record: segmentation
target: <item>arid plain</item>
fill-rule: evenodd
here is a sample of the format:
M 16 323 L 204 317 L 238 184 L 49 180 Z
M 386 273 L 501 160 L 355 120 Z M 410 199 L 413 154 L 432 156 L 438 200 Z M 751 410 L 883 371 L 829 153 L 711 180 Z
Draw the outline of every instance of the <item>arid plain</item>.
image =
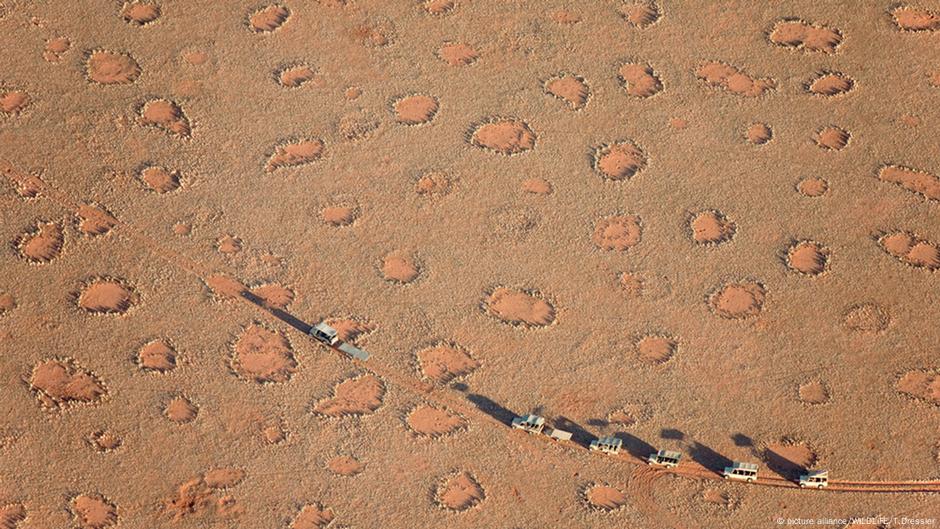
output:
M 940 481 L 940 160 L 940 3 L 768 1 L 688 2 L 519 0 L 47 1 L 0 1 L 0 215 L 4 245 L 0 266 L 0 528 L 213 527 L 319 528 L 765 527 L 782 518 L 939 517 L 940 493 L 915 490 L 812 491 L 780 487 L 807 469 L 829 469 L 832 479 L 888 490 L 898 482 Z M 310 339 L 302 331 L 324 319 L 372 357 L 357 363 Z M 573 442 L 557 443 L 508 428 L 513 415 L 531 412 L 575 434 Z M 760 463 L 763 484 L 724 483 L 714 474 L 733 459 Z M 683 451 L 685 473 L 654 471 L 635 460 L 660 447 Z M 583 447 L 594 437 L 615 434 L 624 439 L 625 457 L 593 454 Z

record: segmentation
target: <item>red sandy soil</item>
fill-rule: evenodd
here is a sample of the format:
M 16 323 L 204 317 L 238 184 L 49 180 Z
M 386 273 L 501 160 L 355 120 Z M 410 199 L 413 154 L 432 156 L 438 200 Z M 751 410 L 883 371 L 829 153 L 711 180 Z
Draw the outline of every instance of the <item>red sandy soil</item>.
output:
M 793 244 L 788 248 L 786 261 L 787 265 L 790 269 L 805 275 L 814 276 L 821 274 L 829 268 L 830 252 L 828 248 L 814 241 L 800 241 Z
M 177 353 L 172 345 L 163 340 L 155 340 L 146 344 L 138 350 L 137 361 L 141 368 L 152 371 L 161 372 L 166 372 L 175 368 L 177 364 Z
M 646 166 L 646 157 L 643 151 L 631 141 L 611 144 L 598 148 L 594 156 L 594 168 L 607 179 L 614 180 L 620 180 L 629 179 Z
M 314 413 L 330 417 L 338 417 L 354 415 L 362 415 L 371 413 L 378 409 L 382 404 L 385 393 L 385 385 L 379 378 L 373 375 L 365 375 L 347 379 L 337 384 L 333 390 L 333 395 L 318 402 L 313 408 Z
M 455 345 L 444 344 L 422 349 L 415 354 L 420 369 L 423 375 L 440 383 L 444 383 L 469 374 L 479 367 L 480 363 L 471 356 L 469 352 Z
M 585 498 L 590 506 L 602 511 L 614 511 L 626 505 L 629 500 L 626 494 L 615 488 L 608 486 L 600 485 L 596 485 L 589 488 L 585 491 Z
M 327 526 L 332 522 L 335 516 L 332 509 L 326 508 L 316 504 L 309 504 L 302 507 L 290 524 L 290 529 L 319 529 Z
M 486 495 L 482 486 L 470 472 L 461 472 L 454 476 L 450 477 L 439 486 L 436 492 L 436 499 L 439 506 L 447 510 L 458 512 L 464 511 L 478 505 L 486 499 Z
M 692 238 L 696 243 L 703 244 L 718 244 L 730 241 L 734 236 L 737 229 L 736 224 L 719 211 L 713 210 L 707 210 L 694 214 L 690 221 L 689 225 L 692 231 Z
M 773 139 L 773 132 L 771 127 L 764 123 L 752 123 L 747 129 L 745 133 L 745 137 L 748 142 L 755 145 L 762 145 L 767 143 Z
M 354 458 L 347 456 L 337 456 L 328 462 L 327 466 L 330 471 L 338 475 L 349 477 L 360 473 L 365 468 L 362 464 Z
M 290 379 L 297 366 L 290 343 L 284 335 L 277 331 L 269 329 L 257 324 L 250 324 L 240 333 L 233 345 L 233 370 L 242 378 L 260 383 L 275 382 L 284 382 Z
M 527 123 L 518 119 L 506 118 L 493 118 L 475 127 L 471 134 L 471 142 L 477 146 L 500 154 L 509 155 L 525 152 L 534 148 L 537 136 Z
M 107 527 L 111 527 L 117 524 L 118 516 L 117 508 L 105 497 L 98 495 L 89 495 L 81 494 L 72 499 L 71 507 L 75 520 L 77 526 L 83 529 L 102 529 Z
M 32 230 L 21 235 L 18 239 L 17 245 L 19 253 L 25 258 L 36 263 L 46 263 L 58 256 L 64 244 L 64 234 L 61 226 L 56 223 L 49 222 L 39 224 Z
M 634 63 L 626 63 L 621 65 L 618 71 L 618 76 L 626 91 L 629 95 L 640 98 L 646 98 L 654 95 L 658 93 L 663 89 L 663 85 L 661 81 L 654 71 L 652 67 L 646 64 Z
M 471 45 L 460 42 L 451 42 L 443 44 L 436 52 L 437 56 L 448 65 L 456 67 L 469 65 L 473 63 L 479 58 L 479 54 Z
M 425 405 L 422 405 L 417 407 L 408 414 L 406 422 L 410 429 L 420 436 L 438 437 L 454 433 L 466 427 L 466 420 L 457 415 L 446 410 Z
M 940 316 L 940 133 L 940 2 L 680 2 L 661 0 L 262 0 L 257 2 L 140 0 L 41 2 L 13 0 L 0 4 L 0 228 L 5 250 L 0 257 L 0 529 L 67 527 L 478 528 L 765 527 L 784 517 L 935 516 L 936 494 L 831 493 L 710 481 L 728 460 L 758 462 L 761 475 L 791 480 L 807 469 L 827 469 L 835 481 L 937 480 Z M 359 364 L 303 334 L 322 320 L 372 356 Z M 549 427 L 573 430 L 576 442 L 559 443 L 508 428 L 513 415 L 543 414 Z M 681 450 L 688 477 L 654 472 L 630 459 L 658 449 Z M 631 456 L 613 457 L 578 447 L 607 434 L 621 436 Z

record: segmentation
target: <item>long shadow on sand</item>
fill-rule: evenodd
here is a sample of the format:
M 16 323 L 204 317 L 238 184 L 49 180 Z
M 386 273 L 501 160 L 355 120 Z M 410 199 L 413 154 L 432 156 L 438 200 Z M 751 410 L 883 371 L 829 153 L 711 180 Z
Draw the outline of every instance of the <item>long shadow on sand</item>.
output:
M 572 441 L 583 446 L 589 446 L 592 440 L 596 439 L 598 437 L 585 430 L 582 426 L 575 422 L 564 416 L 558 416 L 553 420 L 553 424 L 555 427 L 572 433 Z
M 268 305 L 263 299 L 252 293 L 246 290 L 241 292 L 242 297 L 264 309 L 285 323 L 307 335 L 313 327 L 311 325 L 299 319 L 285 311 Z
M 622 440 L 623 442 L 622 448 L 632 455 L 632 456 L 644 459 L 657 451 L 656 448 L 645 441 L 631 434 L 622 431 L 614 433 L 614 435 Z
M 502 422 L 508 425 L 512 423 L 513 418 L 518 415 L 514 412 L 500 405 L 488 397 L 479 394 L 469 393 L 466 396 L 469 401 L 481 411 Z
M 770 449 L 765 449 L 762 454 L 763 458 L 767 463 L 767 467 L 774 472 L 781 476 L 794 480 L 798 479 L 800 475 L 809 472 L 807 468 Z
M 723 472 L 724 468 L 732 464 L 731 460 L 707 446 L 695 441 L 689 449 L 689 455 L 693 461 L 695 461 L 704 467 L 717 473 Z

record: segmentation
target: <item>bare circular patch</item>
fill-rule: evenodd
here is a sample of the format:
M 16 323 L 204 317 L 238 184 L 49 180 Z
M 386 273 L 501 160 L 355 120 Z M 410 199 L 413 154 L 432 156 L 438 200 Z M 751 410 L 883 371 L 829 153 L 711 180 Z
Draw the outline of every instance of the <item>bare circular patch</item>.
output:
M 712 311 L 723 318 L 732 319 L 744 319 L 757 316 L 762 310 L 766 295 L 766 289 L 762 284 L 754 281 L 745 281 L 743 282 L 726 284 L 713 291 L 708 297 L 708 304 Z
M 121 53 L 104 50 L 94 50 L 88 54 L 88 58 L 86 62 L 86 73 L 88 80 L 96 83 L 108 85 L 117 84 L 130 84 L 137 80 L 141 73 L 141 68 L 134 58 L 126 53 Z
M 767 124 L 758 122 L 749 125 L 745 132 L 745 137 L 748 143 L 755 145 L 762 145 L 771 141 L 773 137 L 773 132 L 771 127 Z
M 428 123 L 433 120 L 440 107 L 438 100 L 434 97 L 427 95 L 418 94 L 403 97 L 394 101 L 391 106 L 397 122 L 406 125 L 416 125 Z
M 104 277 L 100 277 L 89 282 L 82 288 L 77 297 L 77 303 L 80 308 L 90 313 L 101 314 L 124 314 L 138 301 L 138 297 L 132 288 L 119 279 Z
M 637 245 L 641 241 L 642 229 L 641 219 L 635 215 L 617 215 L 604 218 L 597 221 L 592 239 L 593 243 L 599 248 L 606 250 L 624 251 Z
M 450 477 L 438 486 L 435 492 L 435 501 L 438 506 L 446 510 L 457 512 L 463 512 L 478 505 L 484 501 L 486 497 L 483 487 L 471 473 L 465 471 Z
M 815 134 L 813 139 L 817 146 L 825 150 L 840 150 L 844 148 L 848 145 L 851 136 L 849 132 L 839 127 L 833 126 L 827 126 L 818 130 Z
M 618 510 L 622 508 L 628 503 L 628 499 L 625 493 L 613 487 L 602 485 L 593 485 L 584 490 L 584 498 L 590 508 L 606 512 L 610 512 Z
M 405 420 L 406 424 L 416 435 L 436 438 L 453 434 L 467 427 L 467 421 L 459 415 L 447 410 L 427 405 L 419 405 L 410 412 Z
M 830 250 L 825 246 L 814 241 L 805 240 L 793 243 L 787 250 L 786 263 L 787 267 L 792 270 L 799 273 L 810 276 L 817 276 L 827 271 L 829 267 L 830 259 Z
M 692 215 L 689 221 L 689 227 L 691 231 L 691 236 L 693 241 L 699 244 L 706 245 L 716 245 L 727 242 L 733 239 L 737 231 L 736 223 L 727 218 L 721 211 L 715 210 L 704 210 Z
M 630 140 L 601 146 L 596 149 L 593 156 L 593 168 L 606 179 L 616 181 L 629 179 L 645 167 L 647 162 L 646 156 L 642 149 Z
M 272 4 L 260 8 L 250 14 L 248 17 L 247 23 L 250 31 L 261 34 L 273 32 L 286 23 L 291 14 L 290 10 L 285 6 L 277 4 Z
M 827 180 L 817 177 L 809 177 L 803 179 L 798 182 L 797 187 L 798 192 L 804 196 L 813 198 L 823 196 L 829 192 L 829 184 Z
M 505 155 L 513 155 L 528 151 L 535 147 L 537 137 L 528 124 L 523 121 L 512 118 L 491 118 L 479 124 L 474 126 L 470 134 L 470 143 L 483 149 Z
M 876 333 L 886 330 L 890 323 L 890 316 L 886 308 L 874 303 L 861 303 L 850 307 L 843 313 L 843 323 L 846 328 L 852 331 L 866 333 Z
M 232 367 L 236 374 L 244 379 L 260 383 L 270 383 L 285 382 L 290 379 L 297 368 L 297 363 L 294 357 L 290 343 L 282 333 L 264 327 L 258 324 L 253 323 L 244 328 L 237 338 L 233 345 Z
M 639 337 L 635 344 L 636 352 L 640 360 L 646 363 L 653 364 L 663 364 L 672 358 L 678 350 L 678 342 L 675 338 L 667 336 L 651 334 Z
M 485 312 L 501 321 L 515 326 L 540 327 L 549 325 L 555 321 L 555 310 L 553 306 L 536 292 L 502 287 L 497 287 L 485 298 L 483 303 Z

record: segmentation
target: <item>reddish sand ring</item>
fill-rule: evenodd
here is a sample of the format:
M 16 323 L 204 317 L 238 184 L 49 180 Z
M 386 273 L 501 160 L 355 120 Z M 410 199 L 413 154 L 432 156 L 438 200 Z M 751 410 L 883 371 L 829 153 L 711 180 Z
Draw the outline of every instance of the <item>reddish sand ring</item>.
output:
M 126 53 L 121 53 L 104 50 L 95 50 L 88 54 L 86 65 L 86 75 L 89 81 L 105 85 L 124 84 L 130 84 L 137 80 L 141 73 L 141 68 L 134 58 Z
M 470 143 L 485 150 L 505 155 L 513 155 L 529 151 L 535 147 L 537 136 L 526 122 L 511 118 L 492 118 L 474 126 L 470 134 Z
M 443 384 L 468 375 L 480 367 L 480 362 L 474 359 L 467 350 L 453 344 L 442 343 L 435 346 L 426 348 L 419 351 L 415 354 L 419 370 L 423 375 L 439 383 Z
M 249 30 L 255 33 L 263 34 L 273 32 L 285 24 L 288 20 L 291 14 L 289 9 L 282 5 L 276 4 L 272 4 L 267 6 L 260 8 L 253 12 L 248 17 L 247 22 Z
M 905 373 L 899 378 L 896 384 L 896 388 L 900 392 L 915 398 L 929 402 L 936 405 L 940 405 L 940 375 L 924 370 L 913 370 Z
M 257 323 L 253 323 L 244 328 L 233 345 L 232 368 L 241 378 L 259 383 L 270 383 L 285 382 L 289 380 L 297 368 L 297 363 L 294 357 L 290 343 L 286 337 L 280 332 L 269 329 Z
M 503 322 L 513 325 L 529 327 L 541 327 L 549 325 L 555 321 L 555 310 L 552 304 L 542 298 L 538 293 L 501 287 L 497 287 L 484 300 L 484 306 L 485 312 Z
M 323 505 L 317 503 L 315 504 L 307 504 L 303 506 L 291 522 L 289 526 L 290 529 L 319 529 L 327 527 L 335 519 L 335 514 L 332 509 L 324 507 Z
M 53 359 L 40 362 L 34 367 L 30 381 L 30 386 L 41 403 L 48 407 L 60 407 L 70 404 L 82 403 L 89 404 L 99 402 L 107 393 L 106 388 L 96 375 L 80 366 L 70 359 Z
M 834 53 L 842 41 L 842 35 L 840 31 L 826 26 L 814 24 L 800 20 L 786 19 L 776 23 L 768 36 L 769 41 L 776 45 L 807 51 Z
M 822 96 L 829 97 L 846 94 L 854 89 L 855 85 L 855 81 L 851 78 L 843 74 L 836 72 L 822 72 L 804 84 L 805 89 L 812 94 Z
M 596 247 L 606 250 L 626 251 L 640 243 L 642 235 L 642 226 L 641 219 L 635 215 L 616 215 L 597 220 L 592 238 L 593 243 Z
M 921 238 L 914 233 L 902 231 L 892 231 L 879 238 L 878 242 L 884 251 L 901 262 L 915 268 L 921 268 L 931 271 L 940 269 L 940 247 L 936 244 Z
M 448 410 L 427 405 L 418 405 L 407 416 L 405 422 L 409 429 L 419 436 L 437 438 L 453 434 L 467 427 L 467 421 L 459 415 Z
M 175 102 L 165 99 L 157 99 L 148 100 L 140 107 L 138 121 L 142 126 L 153 127 L 162 130 L 168 134 L 184 138 L 190 137 L 192 131 L 189 120 L 182 108 Z
M 605 145 L 597 148 L 594 153 L 593 160 L 594 169 L 606 179 L 615 181 L 628 180 L 645 167 L 647 163 L 646 155 L 641 148 L 631 141 L 624 141 Z
M 613 487 L 602 485 L 593 485 L 586 488 L 583 493 L 586 503 L 593 509 L 605 512 L 612 512 L 621 509 L 628 503 L 628 499 L 625 493 Z
M 691 231 L 691 237 L 694 242 L 704 245 L 718 245 L 732 240 L 737 231 L 736 223 L 727 218 L 721 211 L 715 210 L 705 210 L 700 212 L 693 214 L 689 222 L 689 227 Z
M 306 139 L 290 143 L 286 143 L 275 146 L 272 153 L 269 157 L 265 167 L 265 171 L 270 173 L 278 169 L 290 167 L 295 167 L 307 164 L 320 159 L 325 149 L 325 145 L 323 141 L 319 139 Z
M 826 246 L 814 241 L 805 240 L 793 243 L 787 250 L 786 261 L 787 268 L 804 275 L 811 276 L 817 276 L 827 271 L 830 265 L 830 250 Z
M 648 98 L 662 91 L 663 87 L 662 81 L 649 64 L 641 63 L 623 63 L 618 70 L 618 79 L 628 95 L 639 98 Z
M 940 177 L 927 172 L 896 165 L 885 165 L 879 169 L 877 176 L 879 180 L 897 185 L 913 193 L 919 194 L 930 200 L 940 201 Z
M 753 281 L 746 281 L 738 283 L 729 283 L 715 290 L 708 297 L 708 306 L 719 316 L 729 319 L 744 319 L 756 316 L 761 312 L 765 301 L 766 293 L 765 287 L 760 283 Z
M 435 500 L 438 506 L 446 510 L 457 512 L 462 512 L 479 505 L 485 500 L 486 495 L 482 486 L 470 472 L 461 472 L 445 480 L 435 491 Z
M 548 79 L 543 86 L 545 92 L 550 95 L 566 103 L 571 110 L 578 110 L 584 108 L 590 96 L 590 88 L 584 79 L 578 75 L 567 73 L 561 73 Z
M 40 222 L 35 229 L 22 234 L 14 241 L 18 252 L 22 257 L 33 263 L 41 264 L 50 262 L 60 254 L 65 241 L 63 229 L 58 223 L 50 222 Z
M 85 284 L 77 296 L 77 305 L 86 312 L 97 314 L 124 314 L 138 301 L 138 297 L 134 290 L 122 280 L 108 277 L 99 277 Z
M 374 412 L 382 405 L 385 392 L 385 384 L 375 375 L 368 374 L 347 379 L 337 384 L 334 389 L 333 396 L 317 402 L 313 408 L 314 413 L 328 417 L 339 417 L 370 414 Z
M 747 97 L 755 97 L 776 89 L 776 81 L 770 78 L 763 78 L 753 77 L 737 67 L 718 61 L 711 61 L 703 64 L 697 68 L 695 73 L 697 77 L 709 86 L 722 89 L 732 94 Z
M 74 497 L 70 503 L 70 507 L 78 527 L 82 529 L 102 529 L 114 526 L 118 523 L 118 511 L 116 505 L 103 496 L 96 494 L 81 494 Z

